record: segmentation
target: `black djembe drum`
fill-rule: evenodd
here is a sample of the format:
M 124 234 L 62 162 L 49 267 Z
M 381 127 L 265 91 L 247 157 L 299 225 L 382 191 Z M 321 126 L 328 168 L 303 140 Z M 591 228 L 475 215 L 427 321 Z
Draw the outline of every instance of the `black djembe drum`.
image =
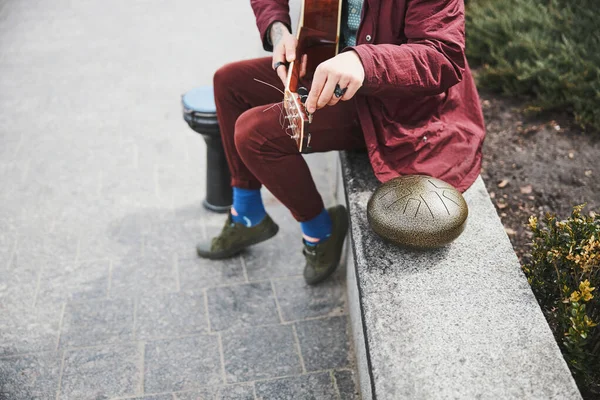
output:
M 206 197 L 203 203 L 204 207 L 212 211 L 223 213 L 228 212 L 232 203 L 232 189 L 230 183 L 231 177 L 221 140 L 214 99 L 213 86 L 203 86 L 192 89 L 182 96 L 183 115 L 184 119 L 193 130 L 202 135 L 206 143 L 207 149 Z

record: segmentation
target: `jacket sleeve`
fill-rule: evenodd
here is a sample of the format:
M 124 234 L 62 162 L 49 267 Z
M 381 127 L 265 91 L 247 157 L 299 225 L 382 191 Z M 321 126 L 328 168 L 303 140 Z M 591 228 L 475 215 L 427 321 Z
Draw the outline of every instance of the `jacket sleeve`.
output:
M 444 92 L 452 86 L 460 82 L 466 66 L 464 26 L 464 0 L 408 0 L 404 31 L 407 41 L 403 44 L 364 44 L 352 47 L 362 61 L 365 72 L 365 78 L 361 91 L 366 94 L 386 96 L 401 93 L 407 93 L 423 95 L 436 95 Z
M 257 25 L 263 44 L 263 48 L 267 51 L 272 51 L 273 47 L 268 36 L 271 24 L 277 21 L 280 21 L 285 24 L 291 33 L 291 21 L 289 13 L 289 0 L 251 0 L 251 5 L 255 15 Z

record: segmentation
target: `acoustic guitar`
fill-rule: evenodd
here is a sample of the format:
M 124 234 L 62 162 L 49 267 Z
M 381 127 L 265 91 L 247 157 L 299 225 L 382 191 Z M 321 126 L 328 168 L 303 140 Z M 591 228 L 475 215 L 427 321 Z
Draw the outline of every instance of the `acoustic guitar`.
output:
M 287 128 L 291 130 L 291 136 L 296 142 L 299 152 L 304 153 L 310 152 L 310 144 L 311 136 L 308 125 L 312 122 L 312 115 L 306 112 L 304 104 L 308 95 L 308 90 L 300 85 L 300 78 L 310 80 L 317 66 L 322 62 L 337 55 L 338 48 L 342 7 L 342 0 L 303 0 L 298 27 L 297 40 L 296 58 L 288 67 L 288 74 L 284 94 L 284 104 L 285 117 L 289 124 Z M 301 77 L 301 72 L 306 74 Z

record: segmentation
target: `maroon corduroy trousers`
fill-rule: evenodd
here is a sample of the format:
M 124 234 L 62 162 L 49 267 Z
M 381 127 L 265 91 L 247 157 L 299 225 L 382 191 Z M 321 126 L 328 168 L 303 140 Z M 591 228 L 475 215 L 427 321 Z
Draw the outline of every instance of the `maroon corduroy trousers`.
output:
M 232 186 L 247 189 L 260 189 L 262 184 L 290 210 L 296 221 L 303 222 L 316 217 L 322 210 L 324 205 L 303 156 L 298 151 L 296 144 L 281 125 L 281 108 L 273 105 L 283 100 L 283 95 L 278 91 L 254 80 L 255 78 L 271 84 L 283 90 L 283 85 L 271 65 L 271 57 L 241 61 L 225 65 L 216 72 L 214 78 L 214 92 L 222 140 L 232 177 Z M 365 143 L 359 124 L 353 100 L 316 110 L 310 127 L 312 152 L 321 152 L 365 148 Z

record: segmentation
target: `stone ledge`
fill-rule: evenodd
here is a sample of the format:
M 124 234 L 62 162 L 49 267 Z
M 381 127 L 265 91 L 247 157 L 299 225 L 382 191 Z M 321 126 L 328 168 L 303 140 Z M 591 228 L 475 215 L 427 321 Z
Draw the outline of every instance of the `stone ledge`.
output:
M 464 195 L 470 210 L 467 227 L 457 240 L 445 248 L 432 251 L 417 251 L 398 248 L 381 240 L 370 228 L 366 216 L 366 206 L 369 198 L 378 185 L 365 153 L 341 152 L 341 174 L 338 178 L 338 200 L 343 202 L 344 192 L 351 219 L 351 251 L 348 257 L 348 295 L 361 389 L 363 399 L 446 399 L 450 398 L 507 399 L 577 399 L 581 396 L 525 277 L 481 178 Z

